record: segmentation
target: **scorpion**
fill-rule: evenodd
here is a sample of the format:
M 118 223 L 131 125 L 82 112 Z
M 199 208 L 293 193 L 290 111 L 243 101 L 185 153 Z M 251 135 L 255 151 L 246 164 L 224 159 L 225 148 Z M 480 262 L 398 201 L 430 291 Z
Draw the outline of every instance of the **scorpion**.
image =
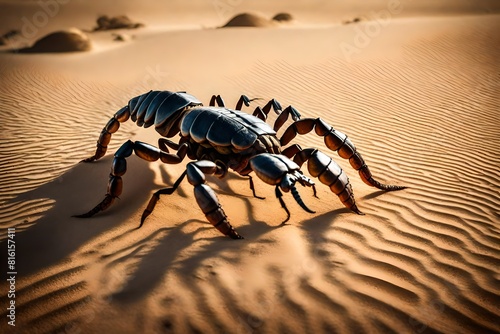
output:
M 150 91 L 133 98 L 110 119 L 100 134 L 94 155 L 81 162 L 91 162 L 99 159 L 105 155 L 112 136 L 119 128 L 120 124 L 130 119 L 138 125 L 147 128 L 154 125 L 157 132 L 162 136 L 158 141 L 158 147 L 143 142 L 127 140 L 114 154 L 106 195 L 104 199 L 87 213 L 74 217 L 87 218 L 110 207 L 116 198 L 121 195 L 123 187 L 122 176 L 127 172 L 127 158 L 133 154 L 149 162 L 160 160 L 167 164 L 180 164 L 186 156 L 191 160 L 172 187 L 163 188 L 154 193 L 142 215 L 139 229 L 153 211 L 161 195 L 170 195 L 176 190 L 185 177 L 194 188 L 194 195 L 198 205 L 209 222 L 224 235 L 234 239 L 244 239 L 230 223 L 215 193 L 206 181 L 206 175 L 213 175 L 220 178 L 225 177 L 230 169 L 242 176 L 248 177 L 253 196 L 258 198 L 250 173 L 254 172 L 264 182 L 275 187 L 275 194 L 287 216 L 282 225 L 290 219 L 290 213 L 283 199 L 283 192 L 290 192 L 300 207 L 311 214 L 315 212 L 306 206 L 295 186 L 297 183 L 305 187 L 312 187 L 316 196 L 315 182 L 301 172 L 301 166 L 306 162 L 310 176 L 317 178 L 333 192 L 347 208 L 358 214 L 363 214 L 357 207 L 352 188 L 347 175 L 338 164 L 327 155 L 316 148 L 303 149 L 297 144 L 292 144 L 285 148 L 298 134 L 303 135 L 313 131 L 324 138 L 325 145 L 332 151 L 336 151 L 341 158 L 348 159 L 350 164 L 359 174 L 364 183 L 385 191 L 402 190 L 404 186 L 382 184 L 374 179 L 370 170 L 352 142 L 345 134 L 335 129 L 320 118 L 302 118 L 296 108 L 289 106 L 284 109 L 276 99 L 272 99 L 262 107 L 256 107 L 252 114 L 241 111 L 243 104 L 248 107 L 253 100 L 242 94 L 234 109 L 226 108 L 221 95 L 213 95 L 208 106 L 204 106 L 197 98 L 185 92 L 159 91 Z M 271 109 L 278 115 L 272 128 L 265 122 Z M 278 140 L 277 132 L 287 121 L 291 117 L 293 121 Z M 177 143 L 169 139 L 177 134 L 181 137 Z M 176 152 L 170 153 L 169 148 Z

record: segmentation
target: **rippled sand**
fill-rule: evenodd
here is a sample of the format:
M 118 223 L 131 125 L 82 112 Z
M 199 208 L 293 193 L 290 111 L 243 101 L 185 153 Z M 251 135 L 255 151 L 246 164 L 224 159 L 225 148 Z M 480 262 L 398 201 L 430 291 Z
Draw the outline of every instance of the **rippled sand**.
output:
M 286 28 L 160 29 L 140 16 L 136 17 L 147 25 L 126 43 L 112 42 L 110 32 L 89 34 L 96 46 L 93 51 L 70 55 L 0 54 L 1 137 L 0 142 L 0 188 L 1 264 L 6 263 L 6 227 L 16 227 L 16 329 L 18 333 L 488 333 L 499 332 L 499 306 L 500 211 L 499 58 L 498 15 L 475 15 L 424 16 L 395 18 L 365 44 L 354 44 L 360 32 L 368 30 L 371 23 L 316 25 L 288 9 L 298 21 Z M 318 213 L 312 215 L 301 210 L 290 196 L 284 196 L 292 215 L 289 226 L 277 227 L 286 216 L 274 196 L 274 189 L 255 178 L 257 193 L 267 199 L 253 198 L 246 179 L 231 173 L 224 181 L 208 177 L 234 227 L 246 238 L 242 241 L 229 240 L 211 226 L 197 207 L 191 187 L 186 181 L 171 197 L 163 197 L 141 230 L 136 230 L 143 210 L 154 190 L 174 184 L 186 165 L 161 165 L 130 157 L 122 197 L 108 210 L 86 221 L 70 217 L 89 210 L 104 197 L 113 152 L 128 138 L 157 144 L 157 132 L 127 122 L 114 134 L 107 157 L 90 165 L 77 163 L 93 153 L 96 139 L 107 120 L 132 97 L 152 89 L 185 90 L 208 103 L 212 94 L 221 94 L 231 107 L 241 94 L 262 98 L 255 106 L 275 97 L 285 106 L 292 104 L 306 117 L 320 117 L 350 137 L 378 180 L 410 188 L 388 194 L 366 186 L 347 162 L 328 150 L 314 132 L 294 139 L 303 147 L 317 147 L 334 158 L 349 175 L 359 206 L 366 216 L 351 214 L 328 188 L 318 184 L 318 200 L 309 189 L 299 189 L 306 204 Z M 1 312 L 0 333 L 14 333 Z M 7 285 L 1 280 L 0 304 L 5 310 Z M 262 8 L 268 18 L 283 10 Z M 345 45 L 353 46 L 358 51 L 346 54 Z M 212 28 L 228 21 L 216 18 Z

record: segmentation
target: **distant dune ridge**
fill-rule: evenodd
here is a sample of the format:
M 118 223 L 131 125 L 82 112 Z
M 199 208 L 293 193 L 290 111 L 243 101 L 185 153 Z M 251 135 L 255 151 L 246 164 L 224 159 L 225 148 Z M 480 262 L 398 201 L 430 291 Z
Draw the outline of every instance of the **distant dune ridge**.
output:
M 5 294 L 12 286 L 3 278 L 0 285 L 0 333 L 42 334 L 53 333 L 208 333 L 260 333 L 267 334 L 340 333 L 499 333 L 500 222 L 500 138 L 498 134 L 500 44 L 498 40 L 499 1 L 429 1 L 325 1 L 314 7 L 306 0 L 199 1 L 101 0 L 44 2 L 0 0 L 5 18 L 0 21 L 0 33 L 30 29 L 32 37 L 10 32 L 0 55 L 0 266 L 7 265 L 7 229 L 15 227 L 16 299 Z M 127 120 L 112 137 L 105 157 L 93 163 L 78 163 L 93 154 L 103 127 L 131 98 L 152 90 L 188 91 L 207 105 L 213 94 L 221 94 L 227 106 L 233 108 L 242 93 L 254 99 L 243 111 L 250 113 L 274 97 L 284 108 L 291 104 L 306 118 L 320 118 L 348 136 L 379 181 L 409 187 L 389 194 L 365 185 L 348 161 L 328 149 L 314 130 L 292 140 L 303 148 L 317 148 L 336 161 L 350 180 L 358 206 L 365 216 L 353 214 L 316 178 L 317 199 L 310 188 L 297 187 L 305 203 L 317 213 L 305 213 L 287 192 L 283 197 L 292 215 L 288 225 L 278 227 L 286 216 L 273 188 L 254 175 L 255 192 L 265 200 L 254 198 L 247 179 L 230 172 L 223 180 L 207 175 L 207 184 L 215 191 L 230 222 L 246 240 L 234 241 L 221 235 L 206 219 L 196 203 L 192 186 L 185 180 L 172 195 L 163 195 L 142 228 L 136 229 L 153 192 L 173 184 L 185 170 L 188 159 L 178 164 L 149 163 L 132 154 L 127 160 L 121 197 L 107 210 L 85 220 L 71 217 L 95 207 L 106 191 L 114 153 L 127 139 L 157 145 L 159 136 L 153 127 L 144 129 Z M 131 32 L 106 30 L 115 24 L 101 23 L 104 31 L 85 34 L 68 26 L 90 27 L 101 13 L 139 17 L 145 28 Z M 31 54 L 22 56 L 9 51 L 20 36 L 33 45 Z M 15 301 L 15 329 L 7 323 L 10 302 Z M 224 25 L 264 28 L 204 29 Z M 291 123 L 290 119 L 277 134 L 279 138 Z M 268 123 L 273 124 L 277 115 L 270 111 Z M 306 162 L 301 169 L 309 176 Z M 347 55 L 343 45 L 352 47 Z
M 222 26 L 223 28 L 228 27 L 274 27 L 278 26 L 277 23 L 288 23 L 293 21 L 292 15 L 288 13 L 279 13 L 270 19 L 267 18 L 261 14 L 255 13 L 241 13 L 231 18 L 226 24 Z
M 14 38 L 20 34 L 20 31 L 14 29 L 7 32 L 0 36 L 0 45 L 7 45 L 10 39 Z
M 293 21 L 293 17 L 291 14 L 287 13 L 278 13 L 271 19 L 275 21 L 284 22 Z
M 144 27 L 145 24 L 132 22 L 131 19 L 124 15 L 112 17 L 106 16 L 108 15 L 104 15 L 97 18 L 97 27 L 94 28 L 94 31 L 110 30 L 121 29 L 134 29 Z
M 258 14 L 252 13 L 243 13 L 235 16 L 228 21 L 223 27 L 269 27 L 274 25 L 273 22 L 262 16 Z
M 16 51 L 23 53 L 48 53 L 71 52 L 75 52 L 88 51 L 92 49 L 92 43 L 89 37 L 79 29 L 73 28 L 66 30 L 53 32 L 39 39 L 30 47 L 18 50 Z

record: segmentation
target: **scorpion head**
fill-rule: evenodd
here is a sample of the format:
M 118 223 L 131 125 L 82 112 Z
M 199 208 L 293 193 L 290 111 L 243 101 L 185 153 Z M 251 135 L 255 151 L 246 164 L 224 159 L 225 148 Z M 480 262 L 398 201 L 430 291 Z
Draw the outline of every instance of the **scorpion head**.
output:
M 250 159 L 250 166 L 257 176 L 265 182 L 271 185 L 275 185 L 285 192 L 291 191 L 294 198 L 301 207 L 308 212 L 315 213 L 307 207 L 302 200 L 295 186 L 297 182 L 303 186 L 314 186 L 314 182 L 300 172 L 300 167 L 294 162 L 282 155 L 264 153 L 255 156 Z

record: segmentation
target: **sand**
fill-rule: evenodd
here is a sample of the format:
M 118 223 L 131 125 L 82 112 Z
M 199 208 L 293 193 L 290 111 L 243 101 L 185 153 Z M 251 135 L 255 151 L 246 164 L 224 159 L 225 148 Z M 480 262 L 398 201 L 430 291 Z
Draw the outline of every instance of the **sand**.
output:
M 498 35 L 500 9 L 495 1 L 406 2 L 398 10 L 385 1 L 326 3 L 313 8 L 304 1 L 194 2 L 189 6 L 180 1 L 135 3 L 127 0 L 117 7 L 112 1 L 61 3 L 45 25 L 29 30 L 28 22 L 43 9 L 37 2 L 1 0 L 0 35 L 14 29 L 24 31 L 20 38 L 10 38 L 0 53 L 0 222 L 1 230 L 0 333 L 499 333 L 500 198 L 499 71 L 500 41 Z M 88 211 L 104 197 L 113 152 L 129 138 L 157 145 L 158 133 L 127 121 L 113 137 L 106 157 L 92 164 L 77 163 L 92 154 L 100 131 L 110 117 L 131 98 L 152 89 L 188 91 L 207 104 L 212 94 L 221 94 L 228 105 L 233 107 L 241 94 L 264 99 L 252 103 L 262 106 L 270 97 L 297 108 L 304 117 L 320 117 L 349 136 L 379 181 L 410 187 L 398 192 L 381 192 L 364 184 L 346 160 L 329 151 L 313 132 L 293 140 L 305 148 L 316 146 L 336 160 L 350 177 L 359 208 L 367 215 L 359 216 L 346 209 L 329 189 L 318 183 L 318 200 L 309 189 L 299 189 L 306 204 L 317 213 L 305 213 L 288 194 L 284 198 L 292 214 L 288 226 L 278 227 L 286 215 L 274 196 L 274 188 L 255 178 L 256 192 L 266 200 L 253 199 L 247 180 L 231 172 L 224 180 L 207 177 L 235 229 L 246 238 L 238 242 L 223 236 L 205 220 L 186 181 L 175 194 L 162 198 L 143 227 L 137 231 L 141 215 L 154 190 L 172 185 L 185 169 L 185 163 L 170 166 L 129 157 L 123 195 L 110 209 L 84 221 L 70 216 Z M 87 33 L 94 47 L 90 51 L 50 54 L 16 54 L 6 50 L 28 46 L 46 34 L 68 28 L 91 29 L 99 15 L 126 15 L 144 24 L 144 28 Z M 238 14 L 254 12 L 269 18 L 284 11 L 295 19 L 285 25 L 216 29 Z M 15 227 L 15 298 L 8 295 L 7 270 L 7 228 Z M 9 325 L 7 306 L 15 300 L 15 327 Z M 113 34 L 124 33 L 134 36 L 125 42 L 113 42 Z M 363 20 L 344 25 L 358 16 Z

